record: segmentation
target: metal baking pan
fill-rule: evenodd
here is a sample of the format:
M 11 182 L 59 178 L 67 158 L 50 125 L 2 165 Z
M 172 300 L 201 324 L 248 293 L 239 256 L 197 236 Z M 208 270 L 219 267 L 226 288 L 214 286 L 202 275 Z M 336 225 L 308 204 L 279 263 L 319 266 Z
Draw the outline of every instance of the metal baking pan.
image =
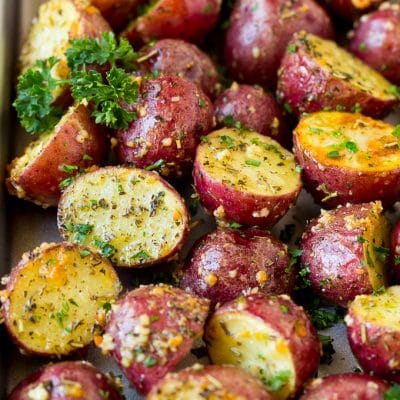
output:
M 4 188 L 4 179 L 5 165 L 14 156 L 21 153 L 23 148 L 32 138 L 19 128 L 11 107 L 13 88 L 15 81 L 16 61 L 20 45 L 42 0 L 0 0 L 0 159 L 0 275 L 7 274 L 20 258 L 23 252 L 34 248 L 43 242 L 60 241 L 56 223 L 56 213 L 54 209 L 44 210 L 32 204 L 6 196 Z M 0 399 L 6 399 L 7 395 L 20 380 L 48 361 L 44 359 L 30 358 L 21 355 L 18 350 L 9 340 L 3 327 L 0 327 Z M 356 364 L 349 347 L 343 324 L 338 325 L 322 333 L 333 337 L 336 352 L 331 365 L 320 365 L 319 376 L 335 373 L 353 371 Z M 307 220 L 319 214 L 319 209 L 307 193 L 303 191 L 296 206 L 272 230 L 277 236 L 287 224 L 295 224 L 297 229 L 293 240 L 299 237 Z M 95 349 L 90 349 L 87 358 L 104 372 L 114 371 L 117 375 L 121 373 L 110 358 L 105 358 Z M 195 218 L 202 221 L 191 234 L 186 247 L 190 246 L 197 237 L 214 228 L 214 223 L 201 211 Z M 125 395 L 127 399 L 141 399 L 125 380 Z M 132 278 L 130 271 L 121 271 L 121 279 L 127 281 Z M 197 360 L 192 354 L 185 360 L 184 365 L 189 365 Z M 393 211 L 389 216 L 395 218 Z

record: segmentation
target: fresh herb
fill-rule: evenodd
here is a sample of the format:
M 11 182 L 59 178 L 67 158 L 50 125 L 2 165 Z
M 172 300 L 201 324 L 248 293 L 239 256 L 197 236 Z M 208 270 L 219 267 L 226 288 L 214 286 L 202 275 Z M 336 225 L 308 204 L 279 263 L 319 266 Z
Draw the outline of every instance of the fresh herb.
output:
M 59 183 L 59 188 L 62 190 L 66 189 L 75 179 L 74 175 L 63 180 Z
M 211 4 L 207 4 L 203 9 L 202 13 L 206 15 L 209 14 L 213 11 L 213 8 Z
M 221 137 L 220 135 L 220 144 L 222 144 L 226 146 L 230 149 L 234 147 L 234 139 L 233 141 L 232 137 L 226 135 L 222 135 Z
M 93 225 L 85 224 L 78 224 L 73 227 L 73 230 L 75 233 L 73 240 L 75 242 L 79 243 L 83 243 L 86 241 L 87 235 L 91 233 L 93 229 Z
M 136 259 L 137 259 L 142 262 L 147 260 L 151 257 L 150 256 L 145 250 L 141 250 L 132 257 Z
M 290 261 L 288 267 L 285 268 L 285 272 L 288 273 L 290 273 L 292 269 L 292 267 L 296 265 L 298 262 L 298 258 L 302 255 L 303 251 L 304 250 L 298 249 L 293 249 L 289 251 L 290 257 L 291 255 Z
M 191 198 L 189 206 L 189 210 L 192 217 L 196 215 L 197 213 L 198 207 L 200 203 L 199 197 L 197 193 L 191 195 Z
M 390 389 L 385 392 L 384 395 L 384 400 L 399 400 L 400 398 L 400 385 L 398 384 L 394 384 L 394 385 L 390 387 Z
M 362 108 L 359 103 L 356 103 L 353 107 L 352 105 L 351 112 L 354 113 L 360 113 L 362 112 Z
M 293 113 L 293 109 L 292 107 L 289 103 L 285 102 L 283 105 L 284 108 L 287 113 L 291 114 Z
M 110 397 L 110 392 L 107 390 L 106 390 L 99 388 L 98 390 L 98 394 L 100 395 L 103 400 L 108 400 Z
M 368 51 L 368 47 L 367 47 L 366 43 L 362 42 L 363 43 L 360 43 L 358 47 L 361 52 L 366 52 Z
M 298 49 L 297 45 L 293 43 L 291 44 L 289 44 L 287 48 L 287 53 L 296 53 Z
M 69 301 L 69 303 L 77 307 L 78 307 L 78 305 L 74 299 L 71 298 L 67 301 Z
M 111 303 L 107 302 L 103 304 L 102 308 L 107 312 L 111 311 L 112 305 L 111 307 Z
M 103 242 L 99 240 L 96 238 L 94 238 L 93 244 L 100 249 L 101 253 L 104 257 L 109 258 L 113 256 L 115 254 L 116 250 L 112 245 L 106 242 Z
M 153 358 L 155 357 L 149 356 L 144 360 L 143 365 L 147 368 L 151 367 L 157 364 L 157 359 Z
M 364 243 L 366 242 L 365 238 L 362 236 L 358 236 L 357 239 L 358 242 L 363 244 Z
M 223 124 L 228 127 L 232 127 L 240 130 L 245 129 L 241 123 L 241 122 L 237 120 L 231 115 L 225 115 L 223 119 Z
M 280 305 L 280 308 L 281 312 L 287 314 L 289 312 L 289 308 L 285 305 Z
M 321 358 L 321 363 L 331 364 L 333 358 L 333 354 L 335 354 L 335 350 L 333 346 L 333 338 L 330 338 L 332 337 L 320 334 L 318 334 L 322 346 L 322 350 L 323 354 Z
M 395 255 L 394 260 L 395 265 L 400 265 L 400 255 Z
M 204 108 L 208 107 L 207 106 L 207 104 L 205 100 L 201 98 L 200 99 L 199 97 L 198 102 L 199 107 Z
M 321 128 L 311 127 L 310 126 L 309 131 L 312 133 L 318 134 L 318 135 L 324 131 Z
M 202 135 L 200 138 L 201 143 L 209 143 L 209 138 L 206 136 Z
M 339 151 L 335 150 L 334 150 L 332 151 L 331 151 L 326 154 L 328 156 L 326 157 L 332 158 L 336 158 L 340 157 L 340 155 Z
M 150 171 L 151 171 L 164 167 L 166 163 L 164 160 L 161 159 L 146 167 L 145 166 L 145 170 Z
M 236 222 L 230 222 L 229 224 L 228 222 L 228 227 L 232 229 L 239 229 L 243 226 L 240 223 Z
M 381 286 L 378 288 L 373 290 L 373 294 L 376 295 L 380 295 L 386 292 L 386 288 L 385 286 Z
M 397 124 L 392 132 L 392 135 L 396 137 L 396 138 L 400 138 L 400 124 Z
M 90 255 L 90 251 L 88 250 L 80 250 L 79 253 L 81 258 L 84 258 Z
M 291 371 L 287 370 L 282 370 L 284 371 L 280 371 L 265 383 L 272 391 L 278 391 L 287 384 L 288 384 L 290 379 L 292 375 Z
M 93 159 L 90 155 L 86 154 L 85 153 L 82 157 L 82 160 L 87 161 L 92 161 Z
M 389 89 L 389 94 L 391 94 L 397 98 L 399 101 L 400 99 L 400 89 L 399 87 L 395 85 L 391 85 Z
M 245 162 L 246 165 L 259 167 L 261 165 L 261 161 L 252 159 L 246 159 Z
M 63 171 L 67 173 L 71 174 L 78 170 L 78 167 L 75 165 L 64 165 L 63 167 Z
M 296 164 L 295 168 L 295 172 L 297 173 L 301 173 L 303 169 L 301 165 L 297 164 Z
M 378 246 L 374 246 L 374 250 L 377 257 L 381 262 L 385 262 L 390 253 L 389 249 L 384 247 Z
M 309 278 L 310 271 L 308 267 L 304 267 L 300 269 L 298 273 L 299 277 L 299 283 L 298 287 L 299 289 L 303 289 L 307 288 L 311 286 L 311 282 Z
M 348 142 L 345 142 L 345 148 L 354 153 L 357 153 L 358 152 L 358 148 L 355 142 L 350 141 L 346 141 Z
M 332 327 L 339 322 L 343 320 L 344 314 L 343 310 L 337 307 L 331 307 L 327 308 L 322 306 L 320 298 L 314 297 L 310 302 L 304 305 L 304 307 L 311 319 L 314 326 L 319 330 L 327 329 Z

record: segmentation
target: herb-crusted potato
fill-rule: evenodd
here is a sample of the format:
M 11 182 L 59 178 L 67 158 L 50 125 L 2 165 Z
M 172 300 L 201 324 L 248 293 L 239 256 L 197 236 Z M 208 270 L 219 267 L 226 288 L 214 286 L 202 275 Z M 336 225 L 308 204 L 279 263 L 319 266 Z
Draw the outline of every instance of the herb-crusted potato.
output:
M 301 263 L 309 272 L 309 278 L 313 290 L 323 298 L 332 303 L 344 306 L 358 294 L 368 294 L 385 286 L 387 281 L 386 260 L 389 254 L 388 246 L 389 238 L 389 224 L 382 212 L 382 208 L 379 202 L 373 203 L 348 205 L 329 211 L 322 210 L 321 216 L 311 221 L 303 235 L 301 246 L 302 250 Z
M 286 246 L 269 233 L 260 230 L 252 229 L 242 231 L 226 229 L 221 229 L 204 236 L 196 243 L 181 274 L 180 287 L 191 290 L 198 295 L 210 299 L 213 305 L 222 304 L 232 300 L 244 293 L 256 290 L 268 294 L 292 294 L 295 286 L 295 270 L 289 266 L 290 262 Z
M 147 393 L 151 388 L 155 384 L 176 366 L 189 352 L 194 341 L 202 336 L 204 322 L 208 313 L 208 301 L 197 297 L 180 289 L 167 285 L 162 284 L 143 286 L 131 291 L 114 306 L 104 334 L 98 345 L 106 353 L 111 351 L 116 361 L 130 381 L 141 392 Z
M 400 286 L 392 286 L 382 293 L 377 295 L 361 295 L 356 297 L 354 301 L 350 303 L 347 316 L 345 318 L 350 346 L 361 367 L 368 372 L 373 372 L 375 375 L 400 383 L 400 324 L 399 320 L 400 308 Z
M 211 133 L 203 138 L 203 142 L 198 146 L 193 173 L 195 185 L 201 201 L 208 211 L 213 212 L 214 216 L 220 221 L 228 223 L 234 221 L 244 225 L 268 227 L 274 225 L 287 211 L 295 202 L 302 186 L 299 174 L 296 170 L 296 166 L 293 154 L 281 147 L 275 140 L 252 131 L 226 128 Z
M 221 306 L 210 318 L 207 324 L 204 338 L 210 358 L 214 364 L 231 364 L 239 367 L 261 379 L 276 400 L 291 398 L 296 395 L 301 387 L 317 370 L 320 357 L 320 343 L 315 329 L 302 308 L 298 306 L 286 295 L 272 296 L 259 293 L 238 298 Z
M 82 175 L 65 190 L 60 201 L 58 211 L 58 224 L 61 235 L 67 240 L 87 244 L 92 250 L 100 252 L 118 266 L 139 267 L 171 259 L 180 249 L 188 231 L 188 214 L 183 200 L 176 191 L 155 172 L 126 167 L 107 167 Z
M 320 112 L 305 116 L 294 130 L 294 151 L 297 159 L 303 170 L 303 177 L 306 185 L 316 200 L 322 202 L 325 208 L 334 207 L 339 204 L 368 202 L 380 199 L 385 206 L 389 206 L 400 198 L 400 162 L 399 135 L 396 128 L 390 124 L 357 114 L 338 112 Z
M 300 400 L 345 400 L 349 399 L 356 400 L 382 400 L 385 393 L 391 387 L 388 383 L 381 379 L 369 375 L 356 373 L 348 373 L 346 374 L 340 374 L 332 375 L 322 379 L 321 378 L 313 380 L 310 385 L 307 386 L 305 393 L 301 396 Z
M 11 272 L 6 288 L 2 293 L 5 325 L 12 339 L 23 352 L 46 356 L 58 356 L 67 355 L 90 344 L 96 332 L 101 332 L 105 322 L 104 305 L 115 302 L 121 287 L 119 280 L 109 261 L 83 247 L 66 242 L 55 244 L 44 244 L 30 252 L 25 253 L 19 263 Z
M 8 167 L 7 189 L 10 193 L 20 198 L 29 200 L 43 207 L 57 206 L 62 190 L 74 177 L 78 173 L 90 166 L 101 163 L 107 151 L 106 136 L 105 130 L 91 119 L 89 110 L 81 104 L 70 108 L 50 133 L 42 135 L 35 141 L 30 143 L 22 156 L 15 158 Z
M 190 172 L 194 160 L 195 152 L 201 136 L 206 134 L 212 129 L 213 110 L 212 103 L 199 87 L 192 82 L 178 76 L 166 76 L 148 80 L 142 85 L 140 99 L 132 107 L 138 113 L 138 118 L 129 125 L 128 129 L 115 133 L 118 141 L 116 150 L 120 162 L 133 164 L 140 168 L 146 168 L 157 169 L 163 177 L 178 178 Z
M 272 400 L 273 398 L 264 388 L 260 381 L 255 378 L 244 371 L 232 366 L 224 365 L 211 365 L 205 366 L 196 364 L 191 367 L 175 373 L 169 373 L 155 386 L 147 396 L 145 400 L 203 400 L 206 392 L 208 397 L 214 400 L 224 400 L 228 399 L 237 400 L 241 399 Z
M 47 365 L 29 376 L 19 383 L 13 390 L 8 399 L 13 400 L 50 400 L 54 399 L 61 400 L 79 399 L 102 400 L 122 400 L 122 397 L 113 382 L 88 362 L 82 361 L 66 361 Z
M 304 113 L 310 113 L 328 109 L 344 111 L 356 111 L 377 118 L 384 116 L 391 111 L 398 101 L 393 92 L 393 86 L 383 76 L 343 49 L 339 47 L 336 43 L 303 31 L 295 34 L 289 45 L 280 67 L 277 92 L 278 99 L 298 116 Z

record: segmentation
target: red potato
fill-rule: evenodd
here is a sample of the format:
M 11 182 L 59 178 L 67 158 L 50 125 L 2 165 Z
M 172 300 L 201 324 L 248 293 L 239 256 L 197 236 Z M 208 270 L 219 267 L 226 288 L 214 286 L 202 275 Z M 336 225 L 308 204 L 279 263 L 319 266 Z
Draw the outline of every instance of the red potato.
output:
M 276 84 L 276 76 L 280 63 L 292 34 L 301 30 L 306 30 L 327 38 L 333 38 L 333 30 L 331 22 L 325 11 L 314 0 L 236 0 L 230 19 L 229 27 L 226 35 L 224 53 L 225 64 L 233 78 L 241 82 L 257 84 L 273 88 Z
M 357 296 L 353 302 L 349 305 L 348 313 L 345 319 L 350 346 L 361 367 L 367 372 L 371 372 L 375 375 L 395 382 L 400 383 L 400 325 L 398 316 L 400 312 L 400 286 L 392 286 L 382 293 L 378 295 L 365 295 Z
M 348 373 L 346 374 L 342 374 L 332 375 L 325 378 L 314 379 L 307 387 L 305 393 L 301 396 L 300 400 L 378 400 L 382 400 L 385 393 L 391 387 L 388 383 L 381 379 L 364 374 L 352 373 Z
M 355 114 L 339 112 L 319 112 L 304 117 L 295 129 L 293 137 L 295 155 L 303 170 L 303 179 L 307 188 L 318 202 L 322 203 L 325 208 L 330 208 L 348 203 L 360 203 L 381 200 L 385 208 L 400 199 L 400 155 L 399 140 L 394 126 L 359 114 Z
M 170 76 L 148 80 L 142 85 L 140 99 L 132 107 L 138 113 L 138 119 L 132 122 L 126 131 L 117 131 L 116 136 L 118 143 L 116 149 L 118 158 L 121 163 L 130 163 L 140 168 L 158 169 L 161 175 L 168 178 L 180 178 L 191 170 L 197 146 L 201 136 L 206 134 L 211 130 L 213 111 L 212 104 L 205 94 L 193 83 L 182 78 Z
M 104 352 L 111 352 L 116 361 L 130 381 L 140 392 L 147 393 L 152 387 L 178 364 L 189 352 L 194 341 L 202 335 L 203 328 L 208 312 L 208 301 L 197 297 L 182 290 L 171 286 L 161 284 L 155 285 L 142 286 L 130 292 L 124 297 L 118 301 L 112 312 L 100 345 Z
M 38 399 L 55 400 L 68 400 L 79 399 L 102 400 L 119 400 L 123 398 L 113 382 L 89 363 L 84 361 L 67 361 L 48 365 L 27 377 L 16 386 L 8 398 L 10 400 L 34 400 Z
M 384 3 L 379 10 L 362 17 L 352 33 L 349 48 L 351 52 L 367 64 L 381 73 L 388 80 L 398 85 L 400 84 L 400 9 L 399 4 Z
M 215 216 L 220 223 L 225 224 L 233 221 L 243 225 L 250 226 L 271 227 L 282 217 L 295 202 L 301 189 L 300 173 L 296 172 L 296 167 L 293 155 L 272 139 L 255 132 L 243 130 L 224 128 L 207 135 L 198 147 L 193 172 L 195 186 L 204 207 Z
M 159 39 L 166 38 L 177 38 L 189 41 L 197 42 L 202 40 L 208 32 L 214 28 L 217 22 L 221 6 L 222 0 L 159 0 L 150 2 L 149 6 L 144 9 L 142 14 L 132 21 L 122 34 L 134 45 L 141 44 L 149 42 L 155 38 Z
M 245 292 L 252 292 L 256 290 L 268 294 L 292 294 L 294 290 L 296 277 L 294 269 L 289 267 L 290 261 L 286 246 L 269 233 L 255 229 L 242 231 L 223 229 L 205 235 L 195 245 L 182 272 L 180 287 L 191 290 L 198 295 L 210 299 L 212 305 L 221 304 L 231 301 Z
M 184 400 L 189 399 L 194 400 L 204 398 L 204 393 L 207 393 L 207 397 L 217 400 L 220 399 L 243 399 L 266 400 L 272 400 L 273 398 L 264 388 L 260 381 L 256 379 L 242 370 L 226 365 L 219 366 L 211 365 L 205 366 L 196 364 L 191 367 L 180 371 L 176 373 L 169 373 L 155 386 L 147 396 L 145 400 Z
M 301 263 L 309 272 L 308 278 L 314 291 L 323 298 L 334 304 L 345 306 L 359 294 L 368 294 L 385 286 L 387 281 L 386 259 L 388 255 L 389 229 L 389 223 L 383 215 L 381 203 L 371 203 L 345 206 L 329 211 L 322 211 L 321 216 L 311 221 L 303 235 L 301 245 L 302 252 Z
M 361 15 L 366 13 L 371 10 L 379 6 L 384 0 L 325 0 L 330 9 L 336 14 L 345 20 L 350 21 L 358 19 Z
M 193 44 L 177 39 L 163 39 L 143 48 L 140 52 L 140 56 L 138 60 L 140 70 L 143 75 L 150 74 L 159 74 L 167 76 L 178 76 L 186 79 L 198 85 L 206 95 L 212 98 L 216 97 L 220 87 L 218 72 L 210 57 Z
M 45 134 L 27 146 L 23 155 L 14 159 L 8 167 L 8 177 L 6 182 L 9 193 L 23 199 L 29 200 L 45 208 L 51 206 L 57 206 L 62 190 L 67 182 L 73 179 L 75 175 L 89 167 L 102 162 L 108 150 L 105 130 L 91 119 L 89 110 L 81 104 L 70 108 L 49 134 Z
M 239 122 L 241 126 L 255 131 L 263 135 L 269 136 L 276 140 L 281 144 L 285 144 L 288 139 L 288 128 L 286 124 L 280 108 L 273 96 L 266 92 L 261 87 L 246 85 L 240 85 L 235 82 L 230 88 L 226 90 L 218 97 L 214 103 L 214 112 L 218 125 L 222 126 L 235 124 Z
M 2 293 L 3 313 L 6 328 L 11 338 L 21 350 L 21 352 L 35 355 L 57 357 L 68 355 L 83 348 L 91 343 L 95 335 L 101 333 L 105 322 L 105 305 L 115 302 L 121 288 L 118 276 L 109 261 L 83 247 L 64 242 L 56 244 L 44 244 L 30 252 L 23 254 L 21 261 L 12 270 L 5 289 Z
M 206 327 L 204 338 L 210 358 L 214 364 L 232 364 L 243 369 L 262 380 L 275 400 L 292 398 L 297 394 L 304 383 L 313 376 L 318 367 L 321 349 L 318 337 L 315 329 L 302 308 L 293 303 L 287 295 L 271 296 L 260 293 L 241 297 L 220 307 L 210 318 Z
M 395 226 L 391 234 L 390 253 L 390 262 L 391 272 L 393 273 L 394 277 L 396 283 L 400 283 L 400 221 L 398 221 Z
M 277 98 L 298 117 L 305 113 L 311 113 L 323 110 L 330 110 L 360 112 L 369 116 L 379 118 L 388 114 L 399 101 L 393 93 L 393 86 L 381 75 L 332 41 L 323 39 L 317 36 L 302 31 L 295 34 L 289 44 L 288 49 L 283 58 L 278 76 Z

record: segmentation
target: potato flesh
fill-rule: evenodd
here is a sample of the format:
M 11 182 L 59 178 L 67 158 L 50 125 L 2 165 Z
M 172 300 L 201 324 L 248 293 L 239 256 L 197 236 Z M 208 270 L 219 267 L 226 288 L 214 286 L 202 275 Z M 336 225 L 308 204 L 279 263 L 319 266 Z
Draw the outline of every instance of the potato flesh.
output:
M 33 352 L 62 355 L 67 354 L 90 343 L 95 333 L 96 315 L 105 303 L 114 302 L 119 292 L 119 282 L 115 272 L 108 263 L 93 255 L 82 257 L 76 248 L 66 248 L 62 245 L 46 250 L 40 255 L 29 260 L 19 273 L 9 296 L 10 305 L 9 312 L 9 326 L 13 326 L 13 333 L 17 339 L 26 348 Z
M 354 316 L 357 316 L 358 320 L 365 324 L 370 324 L 391 330 L 400 331 L 400 321 L 399 317 L 400 303 L 400 286 L 393 286 L 388 288 L 384 293 L 377 295 L 363 295 L 357 296 L 350 306 Z
M 244 312 L 231 312 L 215 315 L 210 320 L 208 332 L 212 332 L 212 336 L 207 338 L 208 349 L 211 360 L 216 364 L 231 364 L 245 370 L 254 376 L 258 377 L 267 386 L 273 378 L 281 374 L 289 376 L 278 391 L 273 392 L 274 400 L 286 399 L 294 391 L 296 374 L 292 357 L 286 340 L 276 331 L 265 322 Z
M 85 244 L 95 251 L 99 251 L 99 247 L 94 244 L 95 240 L 110 244 L 116 250 L 111 260 L 119 266 L 129 266 L 152 262 L 168 255 L 181 242 L 186 230 L 187 220 L 186 212 L 182 203 L 175 193 L 165 186 L 160 179 L 145 173 L 139 169 L 117 167 L 98 170 L 83 176 L 68 188 L 59 207 L 59 224 L 62 234 L 66 240 L 74 241 L 75 231 L 66 229 L 68 226 L 87 225 L 92 226 L 92 231 L 86 237 Z
M 197 157 L 202 167 L 210 176 L 214 176 L 224 184 L 244 192 L 257 195 L 281 195 L 294 192 L 298 189 L 300 182 L 299 174 L 295 171 L 295 163 L 294 156 L 272 139 L 255 132 L 231 129 L 221 129 L 206 136 L 206 143 L 202 143 L 199 148 Z
M 328 70 L 329 74 L 341 80 L 344 80 L 357 89 L 366 92 L 375 97 L 387 100 L 396 98 L 390 94 L 391 83 L 374 70 L 352 55 L 338 46 L 335 42 L 318 37 L 309 33 L 303 32 L 299 34 L 299 39 L 305 43 L 305 48 L 312 57 L 324 70 Z
M 398 145 L 400 141 L 393 134 L 395 128 L 391 125 L 362 115 L 340 112 L 318 112 L 304 117 L 300 122 L 295 131 L 299 143 L 306 153 L 311 154 L 316 161 L 326 166 L 344 168 L 364 172 L 390 171 L 400 167 L 400 149 Z

